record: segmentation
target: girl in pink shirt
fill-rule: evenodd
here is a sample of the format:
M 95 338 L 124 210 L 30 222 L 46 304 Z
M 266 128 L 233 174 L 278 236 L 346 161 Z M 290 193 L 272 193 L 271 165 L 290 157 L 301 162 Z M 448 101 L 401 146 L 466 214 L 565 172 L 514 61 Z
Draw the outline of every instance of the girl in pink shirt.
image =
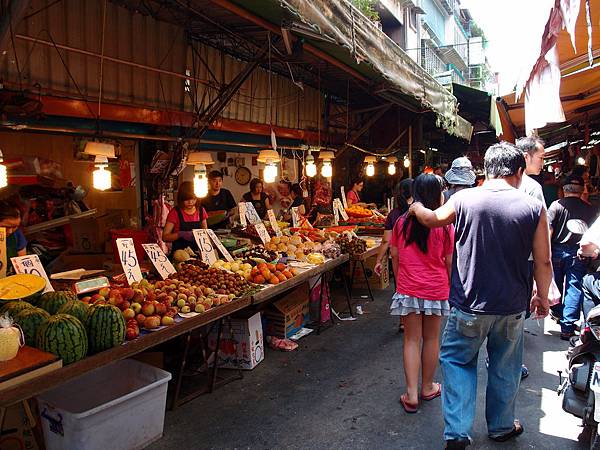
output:
M 449 275 L 451 270 L 454 239 L 454 229 L 452 224 L 441 228 L 430 229 L 420 224 L 415 217 L 403 215 L 396 223 L 392 232 L 391 247 L 392 261 L 397 281 L 390 314 L 402 316 L 405 329 L 404 338 L 404 366 L 407 388 L 407 392 L 401 395 L 400 402 L 407 413 L 417 412 L 419 395 L 423 401 L 433 400 L 441 395 L 441 384 L 433 382 L 433 377 L 437 366 L 439 354 L 439 339 L 442 317 L 449 314 Z M 435 210 L 443 203 L 442 189 L 443 183 L 440 177 L 432 174 L 422 174 L 415 179 L 413 186 L 413 200 Z M 420 395 L 418 391 L 419 372 L 422 368 L 422 383 Z
M 364 186 L 364 181 L 360 178 L 353 181 L 350 188 L 346 194 L 347 201 L 349 207 L 355 204 L 360 203 L 360 196 L 359 194 L 362 190 Z

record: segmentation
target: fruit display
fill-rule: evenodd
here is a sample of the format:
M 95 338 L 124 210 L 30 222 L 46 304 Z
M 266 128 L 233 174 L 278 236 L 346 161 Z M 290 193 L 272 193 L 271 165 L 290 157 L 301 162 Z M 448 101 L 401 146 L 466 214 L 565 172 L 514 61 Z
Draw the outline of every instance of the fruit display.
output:
M 251 273 L 253 282 L 257 284 L 266 284 L 275 285 L 292 278 L 296 275 L 296 271 L 293 269 L 289 269 L 286 265 L 281 263 L 275 264 L 260 263 L 252 269 Z
M 54 292 L 47 292 L 42 295 L 38 301 L 37 305 L 52 315 L 56 314 L 60 308 L 70 300 L 77 300 L 76 296 L 73 292 L 69 291 L 56 291 Z
M 228 262 L 220 259 L 215 262 L 211 267 L 216 268 L 227 270 L 237 274 L 244 277 L 246 280 L 250 280 L 251 275 L 250 274 L 253 264 L 248 260 L 236 259 L 232 262 Z
M 320 251 L 322 245 L 318 242 L 307 241 L 298 234 L 295 234 L 291 236 L 284 236 L 272 238 L 270 242 L 266 246 L 267 249 L 271 251 L 277 251 L 291 258 L 300 261 L 305 261 L 307 254 Z
M 157 282 L 155 291 L 156 299 L 167 306 L 167 313 L 163 312 L 160 306 L 153 312 L 150 305 L 145 304 L 142 310 L 142 314 L 163 314 L 160 325 L 170 325 L 163 322 L 165 316 L 173 318 L 179 312 L 185 314 L 193 312 L 202 313 L 214 306 L 230 301 L 229 296 L 217 296 L 212 288 L 196 285 L 173 278 Z M 227 297 L 226 302 L 223 297 Z M 148 328 L 145 324 L 143 328 Z M 207 270 L 205 269 L 196 269 L 199 270 Z
M 23 301 L 18 301 L 8 302 L 0 308 L 0 315 L 4 315 L 6 313 L 14 319 L 14 318 L 20 311 L 24 309 L 28 309 L 34 307 L 30 303 Z
M 341 249 L 339 245 L 332 241 L 328 241 L 322 246 L 321 253 L 327 258 L 334 259 L 340 256 L 341 254 Z
M 57 314 L 44 321 L 39 327 L 36 336 L 36 347 L 47 352 L 52 353 L 62 359 L 65 365 L 78 361 L 86 356 L 88 348 L 88 339 L 84 325 L 76 318 L 72 316 L 64 314 Z
M 25 341 L 25 344 L 32 347 L 36 345 L 36 333 L 41 324 L 50 317 L 50 314 L 41 308 L 31 307 L 32 308 L 27 308 L 20 311 L 14 316 L 15 323 L 19 325 L 23 333 Z
M 323 231 L 319 229 L 313 228 L 290 228 L 290 232 L 303 238 L 306 240 L 314 242 L 319 242 L 321 243 L 325 241 L 330 237 Z
M 169 279 L 176 280 L 184 283 L 190 290 L 192 286 L 197 287 L 210 287 L 216 294 L 229 295 L 235 297 L 241 296 L 250 287 L 245 278 L 237 274 L 224 271 L 216 268 L 202 269 L 193 265 L 182 264 L 180 271 L 169 276 Z
M 324 263 L 325 261 L 325 256 L 321 253 L 311 253 L 307 255 L 306 261 L 311 264 L 315 265 L 319 265 Z
M 33 304 L 35 304 L 39 297 L 42 293 L 46 285 L 45 279 L 39 276 L 31 274 L 17 274 L 0 279 L 0 304 L 6 301 L 23 300 Z
M 263 260 L 266 262 L 271 262 L 277 260 L 278 256 L 276 252 L 272 250 L 267 249 L 261 245 L 256 245 L 240 254 L 239 257 L 243 259 L 251 259 L 255 258 Z
M 346 212 L 350 217 L 357 218 L 368 218 L 372 216 L 373 215 L 372 211 L 366 208 L 357 205 L 353 205 L 348 208 L 346 208 Z
M 378 224 L 382 225 L 385 224 L 386 218 L 378 216 L 373 214 L 372 216 L 366 217 L 350 217 L 349 220 L 342 222 L 352 225 L 374 224 Z
M 7 315 L 3 316 L 0 316 L 0 361 L 7 361 L 16 357 L 19 349 L 23 344 L 23 337 L 19 328 L 13 325 L 13 320 Z
M 58 311 L 58 314 L 68 314 L 73 316 L 79 319 L 82 323 L 86 322 L 89 310 L 89 305 L 79 300 L 70 300 L 62 306 Z
M 365 240 L 355 237 L 349 238 L 347 234 L 344 234 L 337 238 L 336 242 L 340 247 L 342 253 L 347 253 L 353 256 L 359 255 L 363 253 L 367 250 L 367 244 Z
M 95 305 L 91 306 L 85 323 L 88 339 L 88 349 L 91 354 L 97 353 L 122 344 L 125 340 L 126 326 L 125 320 L 120 309 L 114 305 Z

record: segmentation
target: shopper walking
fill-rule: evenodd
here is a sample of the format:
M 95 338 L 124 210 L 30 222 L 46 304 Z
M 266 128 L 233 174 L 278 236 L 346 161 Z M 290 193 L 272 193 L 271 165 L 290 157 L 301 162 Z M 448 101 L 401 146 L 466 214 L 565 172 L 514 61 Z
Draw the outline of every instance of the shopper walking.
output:
M 463 156 L 455 159 L 452 163 L 451 167 L 444 176 L 449 185 L 449 189 L 444 192 L 444 198 L 446 202 L 454 194 L 462 190 L 473 186 L 476 178 L 471 162 L 468 158 Z
M 522 433 L 524 428 L 515 417 L 515 402 L 520 380 L 523 351 L 523 326 L 530 293 L 528 257 L 533 252 L 534 264 L 534 275 L 539 294 L 531 300 L 531 309 L 539 318 L 547 315 L 549 309 L 547 296 L 552 277 L 547 216 L 542 203 L 519 190 L 525 167 L 524 154 L 511 144 L 503 142 L 488 148 L 484 160 L 486 179 L 482 187 L 457 193 L 446 204 L 435 210 L 415 202 L 408 211 L 427 227 L 439 227 L 455 222 L 456 241 L 449 300 L 453 307 L 443 335 L 440 360 L 444 384 L 442 395 L 445 426 L 444 435 L 447 448 L 464 448 L 471 443 L 471 431 L 476 409 L 477 369 L 480 348 L 486 340 L 489 359 L 488 380 L 486 394 L 486 418 L 489 437 L 496 441 L 505 441 Z
M 406 413 L 415 413 L 418 409 L 419 397 L 427 402 L 441 396 L 442 386 L 433 380 L 438 361 L 439 351 L 439 338 L 442 316 L 448 315 L 450 309 L 448 301 L 449 287 L 449 275 L 452 262 L 454 232 L 452 224 L 431 230 L 417 221 L 415 217 L 401 216 L 395 224 L 391 241 L 392 262 L 396 276 L 396 290 L 391 307 L 391 314 L 402 316 L 404 325 L 404 367 L 407 390 L 399 399 Z M 430 174 L 421 174 L 415 180 L 413 186 L 414 199 L 430 209 L 437 209 L 443 202 L 441 177 Z M 420 371 L 422 375 L 422 383 L 420 393 L 418 387 Z
M 568 341 L 575 333 L 575 324 L 580 317 L 583 298 L 582 285 L 582 280 L 586 272 L 586 265 L 577 255 L 579 244 L 580 236 L 570 232 L 568 228 L 569 220 L 580 219 L 590 227 L 596 215 L 594 208 L 581 199 L 585 186 L 583 177 L 575 175 L 570 175 L 563 186 L 564 198 L 553 202 L 548 210 L 548 221 L 551 228 L 552 238 L 551 242 L 552 250 L 552 261 L 556 285 L 563 296 L 563 302 L 551 308 L 554 316 L 560 318 L 561 333 L 560 338 Z

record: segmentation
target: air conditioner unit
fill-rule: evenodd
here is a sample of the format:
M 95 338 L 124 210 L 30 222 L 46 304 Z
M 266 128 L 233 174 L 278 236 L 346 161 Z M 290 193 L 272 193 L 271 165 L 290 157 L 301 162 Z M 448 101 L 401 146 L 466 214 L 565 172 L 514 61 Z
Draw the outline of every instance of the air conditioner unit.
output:
M 469 67 L 469 77 L 471 80 L 480 79 L 482 78 L 483 74 L 482 66 L 473 66 Z

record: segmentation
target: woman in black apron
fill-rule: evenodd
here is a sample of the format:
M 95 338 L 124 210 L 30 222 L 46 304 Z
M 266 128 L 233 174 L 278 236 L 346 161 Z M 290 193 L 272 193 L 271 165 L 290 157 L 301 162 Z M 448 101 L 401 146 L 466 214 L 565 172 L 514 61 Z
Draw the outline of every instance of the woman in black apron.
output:
M 188 248 L 188 247 L 195 251 L 198 249 L 192 231 L 195 229 L 206 229 L 207 225 L 206 221 L 207 217 L 206 211 L 197 204 L 198 201 L 194 193 L 193 182 L 185 181 L 179 186 L 177 194 L 177 206 L 170 211 L 165 224 L 162 235 L 163 241 L 172 243 L 171 250 L 171 256 L 177 250 Z
M 257 178 L 253 178 L 250 183 L 250 191 L 243 195 L 243 201 L 252 203 L 258 215 L 261 219 L 265 219 L 267 216 L 267 210 L 271 208 L 270 202 L 268 197 L 263 189 L 263 181 Z
M 11 258 L 26 255 L 26 250 L 27 242 L 25 237 L 20 228 L 21 222 L 21 216 L 19 208 L 9 201 L 3 200 L 0 203 L 0 227 L 5 228 L 6 261 L 8 274 L 12 274 L 13 268 L 11 262 Z M 2 262 L 0 259 L 0 267 Z

